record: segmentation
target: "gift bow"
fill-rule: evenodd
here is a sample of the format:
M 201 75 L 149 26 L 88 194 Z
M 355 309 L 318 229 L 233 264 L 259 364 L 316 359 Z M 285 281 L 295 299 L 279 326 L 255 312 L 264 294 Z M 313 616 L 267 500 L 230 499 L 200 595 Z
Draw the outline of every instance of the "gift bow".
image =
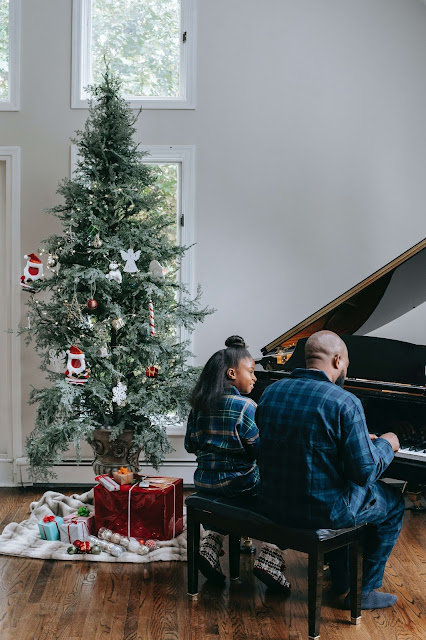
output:
M 55 516 L 51 515 L 52 516 L 46 516 L 43 518 L 43 522 L 45 523 L 54 522 L 55 520 Z
M 128 474 L 132 472 L 127 468 L 122 466 L 122 467 L 119 468 L 117 472 L 119 474 Z
M 84 506 L 78 509 L 77 515 L 82 517 L 86 517 L 90 516 L 90 512 L 88 508 Z

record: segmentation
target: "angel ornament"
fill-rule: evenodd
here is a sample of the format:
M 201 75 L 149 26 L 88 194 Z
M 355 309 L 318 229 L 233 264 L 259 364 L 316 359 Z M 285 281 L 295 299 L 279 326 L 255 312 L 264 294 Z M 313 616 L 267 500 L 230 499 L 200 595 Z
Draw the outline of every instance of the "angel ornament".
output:
M 132 247 L 127 252 L 123 250 L 120 252 L 122 259 L 126 261 L 123 271 L 129 273 L 135 273 L 139 271 L 136 265 L 136 261 L 140 258 L 140 250 L 134 252 Z

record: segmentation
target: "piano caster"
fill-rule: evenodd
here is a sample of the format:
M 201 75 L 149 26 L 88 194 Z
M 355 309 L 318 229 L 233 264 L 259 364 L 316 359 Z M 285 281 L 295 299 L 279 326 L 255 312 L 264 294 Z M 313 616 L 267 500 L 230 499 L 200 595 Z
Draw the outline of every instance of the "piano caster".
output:
M 406 491 L 406 494 L 409 500 L 413 503 L 411 507 L 407 509 L 415 513 L 422 513 L 426 512 L 426 506 L 423 505 L 421 501 L 422 491 Z

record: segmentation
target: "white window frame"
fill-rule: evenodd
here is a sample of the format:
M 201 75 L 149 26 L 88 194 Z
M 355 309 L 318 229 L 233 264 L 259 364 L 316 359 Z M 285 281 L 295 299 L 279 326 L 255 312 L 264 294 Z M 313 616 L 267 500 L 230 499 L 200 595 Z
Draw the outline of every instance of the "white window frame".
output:
M 3 383 L 5 387 L 5 395 L 9 399 L 2 406 L 4 424 L 8 425 L 8 433 L 2 432 L 2 449 L 4 450 L 5 438 L 10 442 L 6 453 L 0 454 L 0 486 L 12 486 L 20 482 L 20 474 L 19 465 L 23 455 L 23 446 L 21 412 L 21 343 L 16 336 L 16 331 L 21 319 L 21 297 L 18 285 L 20 280 L 21 270 L 20 227 L 20 210 L 21 156 L 19 147 L 0 147 L 0 162 L 5 164 L 5 191 L 4 195 L 5 215 L 2 222 L 3 232 L 0 242 L 5 264 L 4 289 L 6 304 L 6 327 L 1 327 L 2 332 L 10 328 L 15 332 L 7 335 L 7 353 L 3 354 L 5 366 Z
M 9 67 L 8 71 L 9 79 L 9 96 L 8 100 L 0 100 L 0 111 L 18 111 L 20 108 L 20 43 L 21 21 L 21 0 L 9 0 Z
M 180 98 L 136 97 L 124 96 L 131 108 L 158 109 L 195 109 L 195 59 L 196 45 L 195 41 L 196 33 L 196 0 L 181 0 L 180 61 Z M 91 0 L 73 0 L 72 33 L 72 75 L 71 108 L 79 109 L 88 107 L 88 99 L 84 92 L 84 87 L 91 83 Z M 185 33 L 185 41 L 182 40 Z
M 195 193 L 195 146 L 191 145 L 139 145 L 138 150 L 150 154 L 143 158 L 143 163 L 152 164 L 170 163 L 178 165 L 178 191 L 177 195 L 178 205 L 177 219 L 178 241 L 180 245 L 189 247 L 182 259 L 179 275 L 179 279 L 186 287 L 192 298 L 196 292 L 194 277 L 194 225 Z M 192 334 L 181 327 L 179 336 L 181 341 L 189 340 L 189 348 L 192 352 L 193 341 Z M 76 145 L 71 145 L 71 177 L 75 169 L 78 156 Z M 193 365 L 192 357 L 187 364 Z M 183 226 L 181 222 L 181 216 L 183 216 Z

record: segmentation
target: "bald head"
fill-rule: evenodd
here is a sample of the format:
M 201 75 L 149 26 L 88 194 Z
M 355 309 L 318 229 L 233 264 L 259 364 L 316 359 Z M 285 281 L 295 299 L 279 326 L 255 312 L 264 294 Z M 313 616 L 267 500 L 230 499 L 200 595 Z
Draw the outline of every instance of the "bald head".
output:
M 305 356 L 307 368 L 313 368 L 323 370 L 333 383 L 337 380 L 342 380 L 346 375 L 349 362 L 347 347 L 341 338 L 333 332 L 324 330 L 312 334 L 308 339 L 305 346 Z

